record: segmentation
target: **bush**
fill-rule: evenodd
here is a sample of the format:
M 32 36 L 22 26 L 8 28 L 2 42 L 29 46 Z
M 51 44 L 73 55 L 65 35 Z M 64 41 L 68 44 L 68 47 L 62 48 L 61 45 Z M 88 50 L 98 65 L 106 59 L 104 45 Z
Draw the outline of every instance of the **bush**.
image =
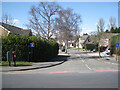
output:
M 101 46 L 100 48 L 100 52 L 104 52 L 106 48 L 105 46 Z
M 16 51 L 17 57 L 16 59 L 19 61 L 28 61 L 28 60 L 32 62 L 32 61 L 34 62 L 47 61 L 52 58 L 56 56 L 58 53 L 59 47 L 57 42 L 56 41 L 41 39 L 40 37 L 36 36 L 30 36 L 32 37 L 21 35 L 15 35 L 11 34 L 7 36 L 2 38 L 2 60 L 6 60 L 7 54 L 6 56 L 7 51 Z M 35 47 L 30 47 L 30 43 L 32 43 L 32 41 L 35 45 Z
M 111 54 L 116 54 L 116 48 L 115 44 L 118 43 L 118 35 L 111 37 L 111 48 L 110 46 L 111 50 Z M 120 48 L 119 51 L 117 52 L 120 56 Z M 119 42 L 119 44 L 120 44 L 120 43 Z
M 86 49 L 91 51 L 96 48 L 96 44 L 90 43 L 88 44 L 86 44 Z

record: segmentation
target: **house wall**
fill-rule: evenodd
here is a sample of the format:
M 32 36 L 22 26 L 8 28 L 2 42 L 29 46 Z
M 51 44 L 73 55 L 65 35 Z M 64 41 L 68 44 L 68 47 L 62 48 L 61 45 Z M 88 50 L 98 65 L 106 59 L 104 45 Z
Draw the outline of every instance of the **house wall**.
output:
M 99 45 L 101 46 L 110 47 L 110 39 L 101 39 Z
M 9 34 L 9 32 L 0 27 L 0 36 L 5 36 Z
M 80 37 L 78 40 L 78 42 L 76 42 L 76 48 L 83 48 L 82 43 L 83 42 Z

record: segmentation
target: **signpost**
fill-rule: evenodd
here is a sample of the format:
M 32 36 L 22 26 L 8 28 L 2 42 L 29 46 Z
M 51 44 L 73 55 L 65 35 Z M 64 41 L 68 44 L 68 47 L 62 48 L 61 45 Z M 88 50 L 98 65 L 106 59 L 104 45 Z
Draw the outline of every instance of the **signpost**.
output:
M 33 49 L 35 46 L 33 42 L 31 44 L 30 42 L 31 52 L 31 59 L 33 59 Z
M 119 50 L 117 50 L 119 46 L 119 43 L 117 43 L 115 44 L 116 48 L 116 61 L 117 59 L 117 51 Z

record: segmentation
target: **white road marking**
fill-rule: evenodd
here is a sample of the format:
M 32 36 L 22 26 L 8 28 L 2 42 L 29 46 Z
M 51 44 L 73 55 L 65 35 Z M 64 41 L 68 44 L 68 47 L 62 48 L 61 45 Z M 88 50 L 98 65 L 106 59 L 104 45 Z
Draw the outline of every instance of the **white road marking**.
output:
M 84 63 L 84 60 L 81 61 Z
M 89 70 L 93 70 L 86 64 L 85 65 Z

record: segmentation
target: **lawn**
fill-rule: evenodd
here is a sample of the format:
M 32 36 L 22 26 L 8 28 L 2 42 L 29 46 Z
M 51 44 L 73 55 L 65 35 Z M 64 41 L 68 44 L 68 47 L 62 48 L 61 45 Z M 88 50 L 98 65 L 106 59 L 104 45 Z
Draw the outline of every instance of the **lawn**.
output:
M 16 65 L 18 66 L 27 65 L 29 65 L 33 63 L 31 62 L 19 61 L 16 61 Z M 9 62 L 7 61 L 0 61 L 0 66 L 9 66 Z M 14 66 L 14 62 L 12 60 L 11 65 L 12 66 Z
M 72 47 L 68 47 L 68 49 L 77 50 L 82 50 L 82 48 L 78 48 Z

